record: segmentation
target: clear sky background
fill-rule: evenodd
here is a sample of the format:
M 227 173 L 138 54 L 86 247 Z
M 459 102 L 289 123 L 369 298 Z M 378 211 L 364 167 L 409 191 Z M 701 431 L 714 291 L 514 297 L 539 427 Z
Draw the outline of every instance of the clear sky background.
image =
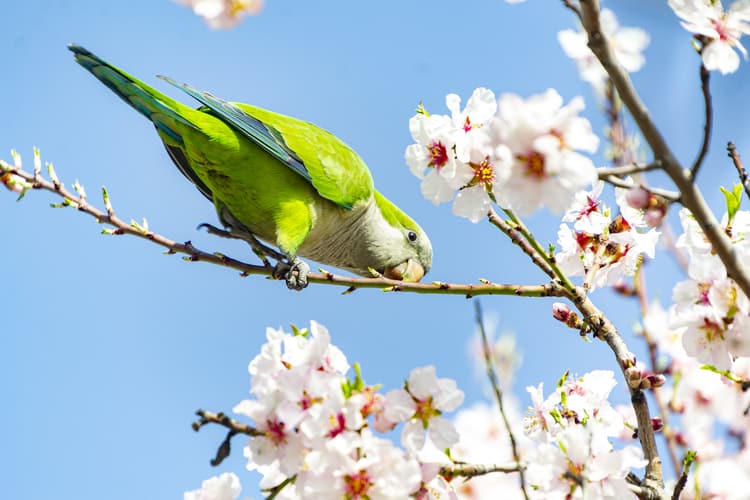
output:
M 534 0 L 512 7 L 501 1 L 305 2 L 269 0 L 264 12 L 229 32 L 212 32 L 191 11 L 169 1 L 26 0 L 1 4 L 0 157 L 10 161 L 9 149 L 16 148 L 31 166 L 31 146 L 38 146 L 68 186 L 77 178 L 87 188 L 91 202 L 101 206 L 98 191 L 105 184 L 120 218 L 147 218 L 152 229 L 178 241 L 192 240 L 198 247 L 253 261 L 245 246 L 219 240 L 195 229 L 200 222 L 216 222 L 213 208 L 171 164 L 151 125 L 75 63 L 65 44 L 76 42 L 178 99 L 190 100 L 153 76 L 163 73 L 230 100 L 247 102 L 312 121 L 340 136 L 366 158 L 379 189 L 420 222 L 432 239 L 436 257 L 428 279 L 469 284 L 483 277 L 496 282 L 535 284 L 546 278 L 487 223 L 473 224 L 425 201 L 402 156 L 409 142 L 408 120 L 420 99 L 431 112 L 444 113 L 444 94 L 455 91 L 465 99 L 479 86 L 526 96 L 555 86 L 566 100 L 580 94 L 587 98 L 587 115 L 601 135 L 604 124 L 598 104 L 556 42 L 556 32 L 576 25 L 559 1 Z M 434 363 L 440 376 L 455 377 L 470 403 L 484 399 L 484 381 L 476 376 L 467 347 L 474 332 L 472 302 L 460 297 L 428 297 L 363 290 L 341 297 L 342 288 L 313 286 L 300 293 L 289 292 L 283 284 L 256 277 L 240 279 L 234 271 L 163 255 L 159 247 L 134 238 L 103 236 L 93 219 L 71 210 L 52 210 L 50 194 L 31 192 L 19 204 L 12 193 L 0 193 L 0 401 L 0 496 L 10 499 L 117 500 L 178 498 L 208 477 L 226 470 L 238 471 L 248 494 L 254 494 L 256 477 L 242 471 L 241 440 L 236 439 L 233 456 L 216 470 L 208 463 L 225 433 L 214 427 L 196 434 L 189 428 L 196 408 L 228 411 L 249 392 L 247 365 L 264 341 L 265 326 L 306 325 L 312 318 L 326 325 L 351 362 L 362 362 L 366 381 L 397 388 L 413 367 Z M 645 68 L 633 77 L 655 119 L 680 158 L 689 164 L 697 151 L 703 125 L 697 58 L 667 3 L 650 0 L 605 1 L 625 26 L 641 26 L 652 35 Z M 616 370 L 612 354 L 601 343 L 585 344 L 550 317 L 551 299 L 483 297 L 484 310 L 499 321 L 498 331 L 515 330 L 523 358 L 515 390 L 524 407 L 529 403 L 523 387 L 543 381 L 549 388 L 568 367 L 578 373 L 601 368 Z M 746 62 L 735 76 L 712 75 L 717 121 L 712 150 L 700 178 L 713 209 L 723 208 L 718 186 L 734 182 L 734 171 L 723 149 L 729 139 L 750 159 L 748 68 Z M 630 334 L 637 304 L 600 290 L 594 297 L 622 330 L 634 352 L 644 352 Z M 647 266 L 650 291 L 668 304 L 672 283 L 681 276 L 668 255 Z M 543 242 L 555 240 L 558 220 L 544 212 L 528 221 Z M 615 400 L 627 399 L 622 382 L 615 390 Z

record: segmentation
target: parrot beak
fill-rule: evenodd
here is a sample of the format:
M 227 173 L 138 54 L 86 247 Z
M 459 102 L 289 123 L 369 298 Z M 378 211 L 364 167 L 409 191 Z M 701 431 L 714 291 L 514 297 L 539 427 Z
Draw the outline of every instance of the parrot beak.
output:
M 424 275 L 424 269 L 418 261 L 410 259 L 396 266 L 386 268 L 384 274 L 385 277 L 396 280 L 410 282 L 419 282 Z

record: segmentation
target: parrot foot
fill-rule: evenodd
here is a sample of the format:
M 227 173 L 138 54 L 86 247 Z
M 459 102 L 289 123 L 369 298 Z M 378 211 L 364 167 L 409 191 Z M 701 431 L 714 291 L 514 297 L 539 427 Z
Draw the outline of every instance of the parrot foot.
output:
M 267 257 L 269 257 L 280 262 L 286 258 L 283 254 L 263 244 L 250 232 L 240 229 L 233 228 L 229 231 L 219 228 L 208 223 L 203 223 L 198 226 L 198 229 L 206 229 L 208 233 L 214 235 L 230 239 L 238 239 L 247 242 L 251 247 L 253 251 L 263 262 L 266 267 L 272 267 Z
M 307 263 L 296 257 L 295 257 L 289 261 L 279 261 L 274 270 L 273 276 L 278 279 L 283 278 L 286 282 L 288 288 L 294 290 L 300 291 L 308 286 L 308 275 L 310 271 L 310 267 Z

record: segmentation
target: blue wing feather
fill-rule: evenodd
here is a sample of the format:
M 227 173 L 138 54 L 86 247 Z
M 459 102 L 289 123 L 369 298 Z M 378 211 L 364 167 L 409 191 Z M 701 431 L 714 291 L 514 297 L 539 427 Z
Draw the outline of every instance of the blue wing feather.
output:
M 302 160 L 287 146 L 279 132 L 272 127 L 251 116 L 232 104 L 204 91 L 200 91 L 185 83 L 179 83 L 168 77 L 159 74 L 159 78 L 182 90 L 208 108 L 217 116 L 238 130 L 268 153 L 286 165 L 307 180 L 312 183 L 312 178 Z

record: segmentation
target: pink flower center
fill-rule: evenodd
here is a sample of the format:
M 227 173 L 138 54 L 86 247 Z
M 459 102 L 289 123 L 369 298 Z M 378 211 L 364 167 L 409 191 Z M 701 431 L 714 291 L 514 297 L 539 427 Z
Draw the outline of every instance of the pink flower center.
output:
M 473 127 L 471 122 L 469 116 L 467 116 L 464 123 L 463 127 L 464 131 L 468 133 Z
M 323 402 L 323 397 L 312 398 L 305 390 L 302 397 L 298 402 L 298 406 L 304 410 L 308 409 L 314 404 Z
M 714 28 L 719 36 L 719 40 L 732 42 L 733 40 L 732 34 L 728 32 L 726 25 L 726 20 L 724 15 L 721 19 L 712 19 L 711 22 Z
M 374 484 L 371 480 L 367 471 L 363 469 L 354 474 L 346 475 L 344 478 L 346 488 L 345 492 L 346 494 L 345 499 L 358 500 L 365 498 L 370 487 Z
M 545 167 L 545 156 L 535 150 L 526 155 L 520 155 L 516 158 L 526 164 L 526 176 L 533 177 L 541 181 L 546 176 Z
M 264 434 L 277 446 L 286 442 L 286 434 L 284 430 L 285 425 L 284 422 L 274 421 L 267 421 L 268 427 Z
M 334 438 L 346 430 L 345 423 L 345 419 L 343 413 L 338 413 L 334 418 L 333 415 L 330 419 L 332 424 L 332 429 L 328 432 L 328 437 Z
M 587 216 L 592 213 L 599 212 L 599 209 L 601 202 L 598 200 L 587 195 L 586 205 L 581 209 L 577 218 L 579 220 L 582 218 Z
M 448 155 L 447 150 L 445 146 L 442 142 L 438 141 L 439 142 L 433 142 L 428 148 L 430 159 L 428 166 L 437 168 L 438 170 L 444 166 L 448 161 Z

